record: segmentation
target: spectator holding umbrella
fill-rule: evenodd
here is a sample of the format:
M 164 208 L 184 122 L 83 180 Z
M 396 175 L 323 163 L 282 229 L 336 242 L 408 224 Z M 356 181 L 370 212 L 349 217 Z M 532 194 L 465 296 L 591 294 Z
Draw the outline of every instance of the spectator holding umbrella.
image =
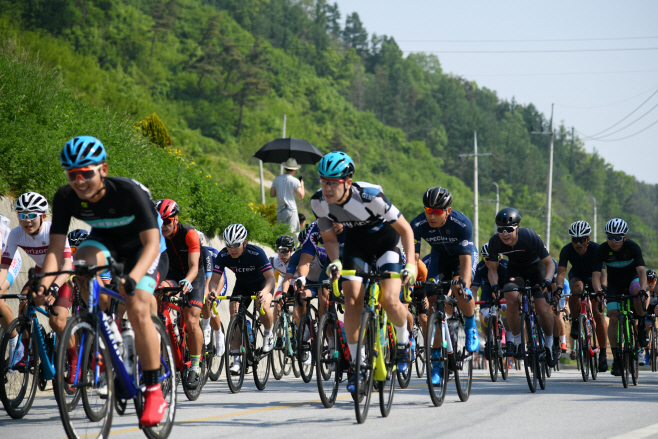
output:
M 304 183 L 301 177 L 298 179 L 293 176 L 300 167 L 294 158 L 289 158 L 283 165 L 285 173 L 274 178 L 270 191 L 270 197 L 277 197 L 277 223 L 285 223 L 289 225 L 291 233 L 299 229 L 299 219 L 295 196 L 301 201 L 305 195 Z

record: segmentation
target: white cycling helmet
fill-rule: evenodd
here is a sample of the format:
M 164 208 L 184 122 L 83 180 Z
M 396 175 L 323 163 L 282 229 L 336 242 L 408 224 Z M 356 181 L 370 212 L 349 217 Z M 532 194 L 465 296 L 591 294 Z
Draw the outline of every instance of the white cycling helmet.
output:
M 197 230 L 197 232 L 201 246 L 202 246 L 206 245 L 204 244 L 206 240 L 205 235 L 201 232 Z
M 572 224 L 569 229 L 569 235 L 574 238 L 578 238 L 590 236 L 591 232 L 591 228 L 589 224 L 585 221 L 577 221 Z
M 623 220 L 619 218 L 615 218 L 610 220 L 606 223 L 605 230 L 605 234 L 616 235 L 626 235 L 629 230 L 627 223 Z
M 224 230 L 223 237 L 226 244 L 227 245 L 241 244 L 246 240 L 247 236 L 247 231 L 245 227 L 241 224 L 231 224 Z
M 48 203 L 47 199 L 43 196 L 35 192 L 28 192 L 21 195 L 16 201 L 15 205 L 15 209 L 17 213 L 22 213 L 35 212 L 39 213 L 44 214 L 48 212 Z

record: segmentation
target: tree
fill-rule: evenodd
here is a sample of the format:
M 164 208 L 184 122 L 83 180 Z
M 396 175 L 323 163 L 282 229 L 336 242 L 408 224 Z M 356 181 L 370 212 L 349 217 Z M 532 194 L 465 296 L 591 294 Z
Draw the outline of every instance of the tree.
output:
M 356 49 L 358 56 L 365 56 L 368 51 L 368 34 L 359 17 L 358 13 L 355 12 L 347 16 L 345 27 L 343 31 L 343 40 L 346 46 Z
M 179 17 L 178 11 L 179 7 L 178 0 L 157 0 L 153 5 L 152 10 L 153 26 L 149 31 L 153 33 L 152 38 L 149 62 L 153 59 L 154 47 L 157 36 L 160 32 L 163 36 L 163 43 L 167 34 L 173 27 L 177 18 Z

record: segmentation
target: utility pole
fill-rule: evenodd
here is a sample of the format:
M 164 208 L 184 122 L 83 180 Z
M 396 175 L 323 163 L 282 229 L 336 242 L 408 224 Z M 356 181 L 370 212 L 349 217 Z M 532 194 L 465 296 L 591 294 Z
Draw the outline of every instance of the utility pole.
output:
M 554 139 L 553 124 L 553 108 L 554 104 L 552 104 L 550 124 L 548 133 L 541 131 L 531 131 L 531 134 L 549 135 L 549 158 L 547 184 L 547 202 L 546 211 L 545 234 L 545 244 L 548 250 L 550 247 L 550 237 L 551 215 L 552 193 L 553 156 L 553 143 Z
M 479 247 L 479 214 L 478 207 L 479 203 L 478 178 L 478 165 L 477 156 L 492 156 L 494 153 L 487 153 L 477 154 L 477 133 L 478 132 L 474 131 L 474 154 L 459 154 L 459 157 L 474 157 L 474 223 L 473 232 L 474 244 L 477 250 Z
M 496 199 L 495 212 L 497 213 L 499 210 L 499 185 L 495 182 L 491 183 L 496 186 Z M 498 232 L 497 231 L 497 228 L 494 221 L 494 233 Z
M 597 206 L 595 197 L 591 196 L 590 197 L 593 202 L 593 213 L 594 217 L 593 230 L 594 237 L 593 241 L 597 243 Z
M 283 131 L 282 138 L 285 138 L 286 136 L 286 125 L 287 117 L 284 113 L 283 122 Z M 281 164 L 280 167 L 280 174 L 281 176 L 284 172 L 283 164 Z

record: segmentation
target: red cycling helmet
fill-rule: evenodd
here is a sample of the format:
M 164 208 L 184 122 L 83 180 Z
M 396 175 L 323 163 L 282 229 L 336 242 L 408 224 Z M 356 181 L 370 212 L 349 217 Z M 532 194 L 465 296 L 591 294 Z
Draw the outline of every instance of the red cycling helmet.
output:
M 179 212 L 179 207 L 177 203 L 173 200 L 169 199 L 164 199 L 156 201 L 156 208 L 162 219 L 172 218 L 178 216 Z

